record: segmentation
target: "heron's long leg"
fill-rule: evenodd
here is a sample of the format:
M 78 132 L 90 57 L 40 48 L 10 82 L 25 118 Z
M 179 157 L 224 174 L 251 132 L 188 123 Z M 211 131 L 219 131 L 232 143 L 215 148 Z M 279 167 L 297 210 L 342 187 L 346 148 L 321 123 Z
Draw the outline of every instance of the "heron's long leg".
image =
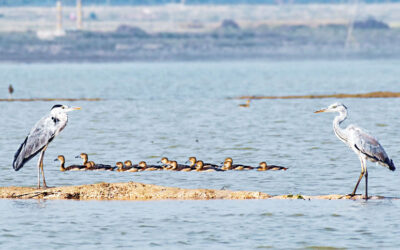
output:
M 43 180 L 43 187 L 46 188 L 47 188 L 46 181 L 45 182 L 45 177 L 43 167 L 43 160 L 45 152 L 45 151 L 47 148 L 47 146 L 45 146 L 42 151 L 40 157 L 40 166 L 42 174 Z
M 368 197 L 368 172 L 365 166 L 365 198 L 367 201 Z
M 362 170 L 360 176 L 354 189 L 352 193 L 351 192 L 351 196 L 354 196 L 358 187 L 359 184 L 361 180 L 364 175 L 365 171 L 364 166 L 364 160 L 360 158 Z
M 41 154 L 38 161 L 38 181 L 37 188 L 40 189 L 40 175 L 41 167 L 40 169 L 41 161 Z

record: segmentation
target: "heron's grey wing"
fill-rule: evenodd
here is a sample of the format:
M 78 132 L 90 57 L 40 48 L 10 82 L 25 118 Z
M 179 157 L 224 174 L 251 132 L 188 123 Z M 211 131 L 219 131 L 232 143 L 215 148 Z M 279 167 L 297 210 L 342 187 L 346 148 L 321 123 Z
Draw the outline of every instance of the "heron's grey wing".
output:
M 370 161 L 377 162 L 382 165 L 387 167 L 392 170 L 394 170 L 394 166 L 392 161 L 387 155 L 384 149 L 375 137 L 374 137 L 364 130 L 358 127 L 354 126 L 350 126 L 346 129 L 351 133 L 353 143 L 355 148 L 368 157 Z
M 23 143 L 21 144 L 14 157 L 13 168 L 17 171 L 22 168 L 24 164 L 40 152 L 48 143 L 52 141 L 57 131 L 57 127 L 56 123 L 50 116 L 46 116 L 37 122 L 28 135 Z

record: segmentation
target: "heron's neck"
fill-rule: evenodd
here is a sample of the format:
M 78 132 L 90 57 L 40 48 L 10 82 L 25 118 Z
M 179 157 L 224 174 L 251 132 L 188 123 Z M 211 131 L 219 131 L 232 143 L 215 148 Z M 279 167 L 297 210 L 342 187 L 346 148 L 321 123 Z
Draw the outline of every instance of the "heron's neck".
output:
M 337 137 L 344 142 L 346 142 L 348 141 L 348 137 L 344 130 L 344 129 L 341 128 L 340 125 L 347 117 L 347 110 L 342 110 L 344 111 L 340 111 L 338 116 L 335 117 L 333 121 L 333 129 Z
M 52 112 L 51 114 L 51 118 L 52 116 L 53 121 L 58 122 L 59 121 L 64 123 L 68 121 L 68 117 L 67 113 L 63 112 Z

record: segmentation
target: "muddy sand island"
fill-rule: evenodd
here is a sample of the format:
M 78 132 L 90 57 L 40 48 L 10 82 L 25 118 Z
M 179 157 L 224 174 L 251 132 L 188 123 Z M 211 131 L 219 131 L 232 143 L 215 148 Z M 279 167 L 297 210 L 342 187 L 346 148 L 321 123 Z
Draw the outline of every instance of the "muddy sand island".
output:
M 297 194 L 279 195 L 273 196 L 266 193 L 254 191 L 236 191 L 226 190 L 204 189 L 188 189 L 173 187 L 169 187 L 132 182 L 126 183 L 103 183 L 74 186 L 67 186 L 55 187 L 44 189 L 39 189 L 32 187 L 0 187 L 0 199 L 34 199 L 57 200 L 120 200 L 141 201 L 164 200 L 213 200 L 217 199 L 232 200 L 263 199 L 302 199 L 306 200 L 321 199 L 328 200 L 351 199 L 356 200 L 363 199 L 363 195 L 357 195 L 353 197 L 346 195 L 334 194 L 328 195 L 312 196 Z M 386 197 L 378 196 L 372 196 L 368 199 L 383 199 Z

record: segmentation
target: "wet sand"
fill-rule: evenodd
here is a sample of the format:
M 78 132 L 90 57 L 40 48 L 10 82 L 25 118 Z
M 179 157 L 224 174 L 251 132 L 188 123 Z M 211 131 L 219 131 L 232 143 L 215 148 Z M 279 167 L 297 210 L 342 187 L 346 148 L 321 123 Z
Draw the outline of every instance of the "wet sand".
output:
M 38 189 L 30 187 L 0 187 L 0 199 L 35 199 L 58 200 L 64 199 L 81 200 L 124 200 L 139 201 L 162 200 L 211 200 L 218 199 L 235 200 L 258 199 L 302 199 L 306 200 L 321 199 L 327 200 L 350 199 L 356 200 L 363 199 L 363 195 L 357 195 L 353 197 L 347 195 L 333 194 L 329 195 L 311 196 L 296 194 L 298 195 L 286 195 L 272 196 L 266 193 L 254 191 L 237 191 L 225 190 L 203 189 L 187 189 L 172 187 L 167 187 L 149 184 L 131 182 L 126 183 L 103 183 L 75 186 L 66 186 L 43 189 Z M 378 196 L 371 196 L 370 199 L 383 199 L 386 197 Z

